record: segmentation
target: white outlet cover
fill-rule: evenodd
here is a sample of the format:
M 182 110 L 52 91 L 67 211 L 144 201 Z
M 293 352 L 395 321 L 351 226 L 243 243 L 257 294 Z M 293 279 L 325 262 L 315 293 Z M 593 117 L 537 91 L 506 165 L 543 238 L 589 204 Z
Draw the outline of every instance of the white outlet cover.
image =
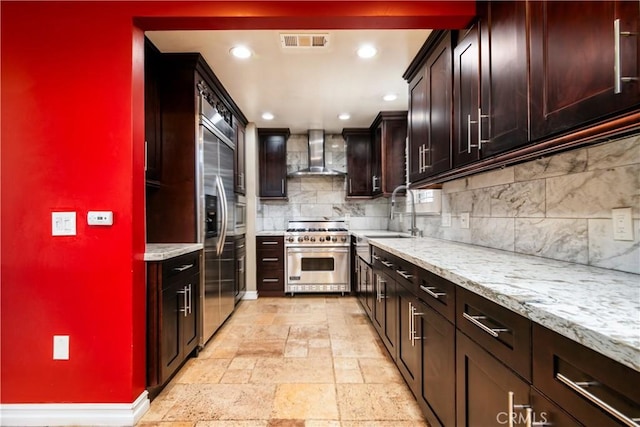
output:
M 71 236 L 76 235 L 76 212 L 52 212 L 52 236 Z
M 53 337 L 53 360 L 69 360 L 69 336 L 62 336 L 58 335 Z
M 632 208 L 618 208 L 616 209 L 612 209 L 613 235 L 613 240 L 629 241 L 633 241 L 633 233 Z
M 470 227 L 470 216 L 469 212 L 465 212 L 460 214 L 460 227 L 463 229 L 469 229 Z

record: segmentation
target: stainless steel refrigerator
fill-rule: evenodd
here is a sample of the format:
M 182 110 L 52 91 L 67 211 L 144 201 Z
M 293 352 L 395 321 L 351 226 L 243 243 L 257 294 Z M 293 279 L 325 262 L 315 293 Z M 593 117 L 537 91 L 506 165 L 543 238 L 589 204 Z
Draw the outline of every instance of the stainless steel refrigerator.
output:
M 232 127 L 223 120 L 214 106 L 213 107 L 202 95 L 199 99 L 199 107 L 197 163 L 198 167 L 196 188 L 198 195 L 198 231 L 199 239 L 204 245 L 204 265 L 201 281 L 201 333 L 200 346 L 204 345 L 232 312 L 234 308 L 234 293 L 235 271 L 234 246 L 235 202 L 233 183 L 234 173 L 234 132 Z

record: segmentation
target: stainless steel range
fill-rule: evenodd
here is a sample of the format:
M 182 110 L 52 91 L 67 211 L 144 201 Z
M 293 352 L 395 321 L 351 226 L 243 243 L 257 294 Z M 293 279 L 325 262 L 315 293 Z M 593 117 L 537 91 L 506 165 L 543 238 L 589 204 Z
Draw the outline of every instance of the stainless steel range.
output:
M 329 221 L 323 220 L 301 220 L 297 221 L 289 221 L 287 230 L 285 234 L 285 268 L 286 272 L 285 293 L 332 292 L 341 292 L 342 294 L 350 292 L 350 251 L 349 234 L 344 221 L 336 220 Z

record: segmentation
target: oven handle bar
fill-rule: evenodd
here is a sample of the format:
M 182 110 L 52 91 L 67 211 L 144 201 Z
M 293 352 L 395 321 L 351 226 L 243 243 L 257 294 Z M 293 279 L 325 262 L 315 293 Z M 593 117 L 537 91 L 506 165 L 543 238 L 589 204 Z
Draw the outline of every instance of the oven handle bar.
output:
M 287 247 L 287 251 L 290 253 L 349 253 L 350 249 L 347 245 L 346 247 Z

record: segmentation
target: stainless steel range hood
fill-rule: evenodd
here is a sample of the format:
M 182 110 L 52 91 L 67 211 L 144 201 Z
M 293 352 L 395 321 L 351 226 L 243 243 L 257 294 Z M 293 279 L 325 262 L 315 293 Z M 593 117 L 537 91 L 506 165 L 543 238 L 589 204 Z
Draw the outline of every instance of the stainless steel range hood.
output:
M 344 172 L 329 169 L 325 167 L 325 134 L 323 129 L 310 129 L 308 132 L 308 168 L 292 172 L 287 175 L 291 177 L 312 176 L 345 176 Z

